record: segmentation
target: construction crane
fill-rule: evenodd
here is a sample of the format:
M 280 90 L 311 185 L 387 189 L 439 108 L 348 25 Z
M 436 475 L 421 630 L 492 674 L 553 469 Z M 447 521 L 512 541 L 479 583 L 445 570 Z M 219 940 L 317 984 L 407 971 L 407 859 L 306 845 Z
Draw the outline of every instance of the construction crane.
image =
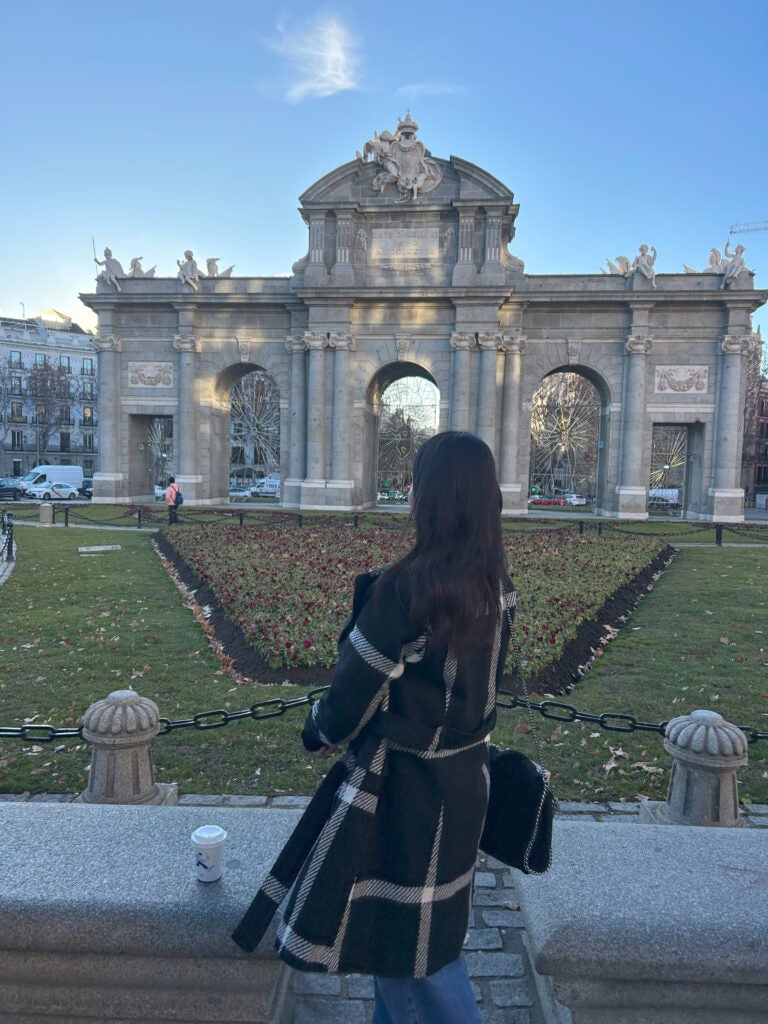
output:
M 764 221 L 760 222 L 738 223 L 731 225 L 729 233 L 732 234 L 743 232 L 748 232 L 764 230 L 768 230 L 768 221 Z

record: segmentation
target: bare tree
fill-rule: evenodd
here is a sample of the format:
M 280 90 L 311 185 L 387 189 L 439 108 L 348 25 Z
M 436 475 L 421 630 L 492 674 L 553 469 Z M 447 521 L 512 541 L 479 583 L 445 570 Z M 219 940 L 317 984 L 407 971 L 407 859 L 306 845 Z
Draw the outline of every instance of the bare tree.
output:
M 33 418 L 32 422 L 36 432 L 36 451 L 38 460 L 48 448 L 54 434 L 70 426 L 69 404 L 71 400 L 68 369 L 45 358 L 26 371 L 26 383 L 27 401 L 31 404 L 33 411 Z

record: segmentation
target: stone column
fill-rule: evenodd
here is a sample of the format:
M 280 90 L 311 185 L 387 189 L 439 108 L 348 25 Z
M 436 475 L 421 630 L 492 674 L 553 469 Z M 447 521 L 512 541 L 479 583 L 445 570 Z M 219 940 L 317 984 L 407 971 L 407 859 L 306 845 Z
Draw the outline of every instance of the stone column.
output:
M 744 490 L 740 487 L 743 434 L 743 380 L 745 361 L 743 357 L 750 351 L 751 335 L 736 336 L 724 335 L 719 359 L 716 398 L 715 432 L 713 450 L 712 485 L 709 490 L 712 518 L 721 521 L 741 522 L 744 516 Z
M 470 350 L 476 343 L 475 335 L 470 332 L 455 332 L 451 335 L 450 344 L 454 350 L 452 361 L 451 428 L 455 430 L 470 430 Z
M 186 502 L 195 500 L 198 496 L 199 486 L 202 482 L 202 476 L 199 472 L 198 457 L 196 382 L 196 354 L 199 350 L 195 336 L 187 334 L 181 334 L 174 337 L 173 346 L 179 353 L 178 396 L 177 429 L 174 433 L 174 460 L 176 471 L 175 476 Z
M 527 511 L 527 483 L 523 488 L 523 482 L 519 477 L 518 461 L 519 451 L 519 431 L 521 404 L 522 357 L 526 350 L 527 338 L 521 335 L 515 337 L 503 336 L 502 347 L 505 353 L 504 383 L 503 388 L 499 469 L 499 480 L 505 509 L 521 511 Z
M 326 500 L 325 490 L 326 482 L 326 430 L 327 400 L 325 376 L 325 350 L 328 345 L 328 337 L 325 332 L 309 331 L 303 336 L 309 350 L 307 389 L 307 430 L 306 453 L 306 476 L 301 489 L 301 507 L 324 507 Z
M 343 280 L 354 281 L 354 272 L 350 261 L 352 224 L 351 223 L 351 213 L 337 212 L 336 229 L 336 244 L 335 261 L 331 274 L 334 280 Z
M 646 499 L 648 482 L 643 478 L 647 361 L 647 357 L 652 348 L 652 338 L 632 334 L 628 339 L 626 346 L 622 420 L 622 440 L 619 483 L 617 487 L 618 509 L 619 518 L 647 519 Z
M 478 345 L 481 352 L 479 397 L 476 424 L 476 433 L 489 447 L 495 456 L 497 393 L 497 376 L 498 354 L 502 344 L 502 334 L 494 332 L 479 332 L 478 337 Z
M 298 507 L 300 503 L 300 493 L 301 485 L 306 475 L 306 447 L 307 429 L 306 414 L 307 406 L 306 383 L 306 358 L 307 344 L 302 336 L 293 335 L 286 338 L 286 348 L 291 355 L 290 366 L 290 400 L 288 450 L 288 476 L 283 485 L 282 504 L 286 507 Z
M 332 461 L 331 478 L 326 486 L 333 488 L 335 493 L 329 496 L 331 506 L 348 508 L 353 503 L 352 496 L 354 481 L 350 479 L 350 462 L 352 403 L 350 372 L 350 353 L 355 347 L 353 335 L 349 333 L 332 333 L 328 345 L 334 350 L 333 365 Z
M 452 282 L 454 286 L 461 286 L 477 278 L 477 271 L 474 260 L 475 208 L 469 209 L 460 209 L 459 214 L 458 259 L 453 271 Z
M 98 355 L 99 401 L 99 470 L 94 475 L 94 492 L 92 501 L 96 503 L 113 501 L 124 496 L 124 485 L 127 467 L 123 466 L 120 445 L 121 404 L 120 399 L 120 353 L 122 349 L 121 341 L 113 335 L 100 334 L 94 338 L 92 344 Z
M 502 214 L 501 210 L 487 210 L 486 215 L 485 247 L 484 260 L 481 270 L 481 277 L 484 283 L 503 285 L 506 279 L 504 269 L 501 262 Z
M 151 740 L 159 731 L 159 711 L 154 701 L 142 697 L 132 690 L 118 690 L 90 706 L 83 716 L 83 737 L 94 747 L 88 789 L 78 798 L 79 802 L 117 804 L 177 804 L 176 784 L 155 784 L 150 751 Z
M 327 272 L 324 260 L 325 238 L 325 212 L 309 214 L 309 260 L 305 272 L 305 283 L 327 279 Z

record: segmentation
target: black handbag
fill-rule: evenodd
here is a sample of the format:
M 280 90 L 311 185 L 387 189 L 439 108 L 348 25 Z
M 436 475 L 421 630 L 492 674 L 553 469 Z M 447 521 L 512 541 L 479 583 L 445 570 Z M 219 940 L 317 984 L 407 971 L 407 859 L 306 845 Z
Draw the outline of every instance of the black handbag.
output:
M 480 846 L 485 853 L 525 873 L 543 874 L 550 868 L 552 856 L 552 832 L 556 801 L 548 788 L 545 770 L 520 751 L 500 749 L 490 745 L 490 782 L 489 801 Z
M 490 776 L 489 801 L 480 846 L 484 853 L 525 873 L 543 874 L 551 867 L 553 821 L 557 803 L 549 788 L 549 772 L 518 750 L 501 750 L 492 744 L 489 749 L 489 764 Z M 535 727 L 517 639 L 512 626 L 511 616 L 507 610 L 510 628 L 510 641 L 516 656 L 518 674 L 521 682 L 534 738 L 541 759 L 541 746 Z

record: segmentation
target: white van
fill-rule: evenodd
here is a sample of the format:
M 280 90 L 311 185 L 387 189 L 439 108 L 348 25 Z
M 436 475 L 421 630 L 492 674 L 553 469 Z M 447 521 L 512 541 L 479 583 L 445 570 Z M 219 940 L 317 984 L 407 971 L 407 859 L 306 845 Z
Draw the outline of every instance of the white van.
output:
M 22 492 L 26 491 L 27 487 L 33 484 L 58 482 L 70 485 L 77 491 L 82 485 L 84 477 L 82 467 L 71 465 L 39 465 L 20 480 L 19 487 Z

